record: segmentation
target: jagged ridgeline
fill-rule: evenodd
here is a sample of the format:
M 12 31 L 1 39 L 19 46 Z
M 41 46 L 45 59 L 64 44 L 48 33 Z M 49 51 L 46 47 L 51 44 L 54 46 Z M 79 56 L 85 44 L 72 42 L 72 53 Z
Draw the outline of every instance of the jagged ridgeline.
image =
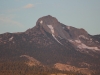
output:
M 49 15 L 47 16 L 45 16 L 38 19 L 35 26 L 33 28 L 29 29 L 24 32 L 14 33 L 8 33 L 0 34 L 0 75 L 34 75 L 57 75 L 99 75 L 100 73 L 100 35 L 90 35 L 88 32 L 81 28 L 81 29 L 76 28 L 71 26 L 65 25 L 59 22 L 56 18 Z

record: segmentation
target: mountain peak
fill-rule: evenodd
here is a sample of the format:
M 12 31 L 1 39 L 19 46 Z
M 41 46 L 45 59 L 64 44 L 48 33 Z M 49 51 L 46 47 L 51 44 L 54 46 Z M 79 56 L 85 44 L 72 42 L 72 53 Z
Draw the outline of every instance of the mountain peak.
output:
M 51 16 L 52 15 L 46 15 L 48 16 L 44 16 L 40 18 L 39 18 L 36 24 L 37 25 L 57 25 L 58 21 L 56 18 Z

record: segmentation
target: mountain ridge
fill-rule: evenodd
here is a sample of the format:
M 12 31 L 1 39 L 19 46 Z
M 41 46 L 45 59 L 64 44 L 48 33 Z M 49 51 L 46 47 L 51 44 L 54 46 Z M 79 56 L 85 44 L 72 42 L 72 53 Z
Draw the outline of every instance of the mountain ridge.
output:
M 35 27 L 32 28 L 25 31 L 26 32 L 16 33 L 8 33 L 0 34 L 0 56 L 1 62 L 4 61 L 24 61 L 29 61 L 24 58 L 24 59 L 19 56 L 25 55 L 26 58 L 30 59 L 30 57 L 32 57 L 36 60 L 34 61 L 39 61 L 41 64 L 46 65 L 53 65 L 53 67 L 56 63 L 60 63 L 60 65 L 64 64 L 65 65 L 71 65 L 72 67 L 74 66 L 80 68 L 88 68 L 88 69 L 93 71 L 94 72 L 98 72 L 100 64 L 99 65 L 100 61 L 100 35 L 95 35 L 95 36 L 88 34 L 88 32 L 83 29 L 79 29 L 71 26 L 67 26 L 61 23 L 55 18 L 49 15 L 38 19 L 36 23 Z M 97 69 L 98 67 L 98 71 Z

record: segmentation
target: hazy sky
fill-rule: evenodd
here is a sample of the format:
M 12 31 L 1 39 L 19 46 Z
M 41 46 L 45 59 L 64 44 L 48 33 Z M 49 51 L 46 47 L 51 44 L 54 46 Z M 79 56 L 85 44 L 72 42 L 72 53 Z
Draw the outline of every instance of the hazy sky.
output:
M 0 0 L 0 34 L 7 32 L 21 32 L 25 31 L 30 28 L 34 27 L 36 24 L 36 22 L 39 18 L 43 16 L 50 15 L 57 18 L 60 22 L 66 25 L 75 27 L 80 28 L 84 28 L 88 33 L 93 35 L 96 34 L 100 34 L 100 0 Z

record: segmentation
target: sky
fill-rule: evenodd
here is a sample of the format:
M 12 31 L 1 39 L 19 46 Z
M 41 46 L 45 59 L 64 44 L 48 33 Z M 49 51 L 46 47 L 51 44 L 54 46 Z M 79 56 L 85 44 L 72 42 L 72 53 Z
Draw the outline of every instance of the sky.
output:
M 34 27 L 36 25 L 36 21 L 41 17 L 48 15 L 50 15 L 57 18 L 60 22 L 66 25 L 71 26 L 78 28 L 84 28 L 89 34 L 94 35 L 100 34 L 100 0 L 0 0 L 0 34 L 8 32 L 12 33 L 19 32 L 23 32 L 30 28 Z

